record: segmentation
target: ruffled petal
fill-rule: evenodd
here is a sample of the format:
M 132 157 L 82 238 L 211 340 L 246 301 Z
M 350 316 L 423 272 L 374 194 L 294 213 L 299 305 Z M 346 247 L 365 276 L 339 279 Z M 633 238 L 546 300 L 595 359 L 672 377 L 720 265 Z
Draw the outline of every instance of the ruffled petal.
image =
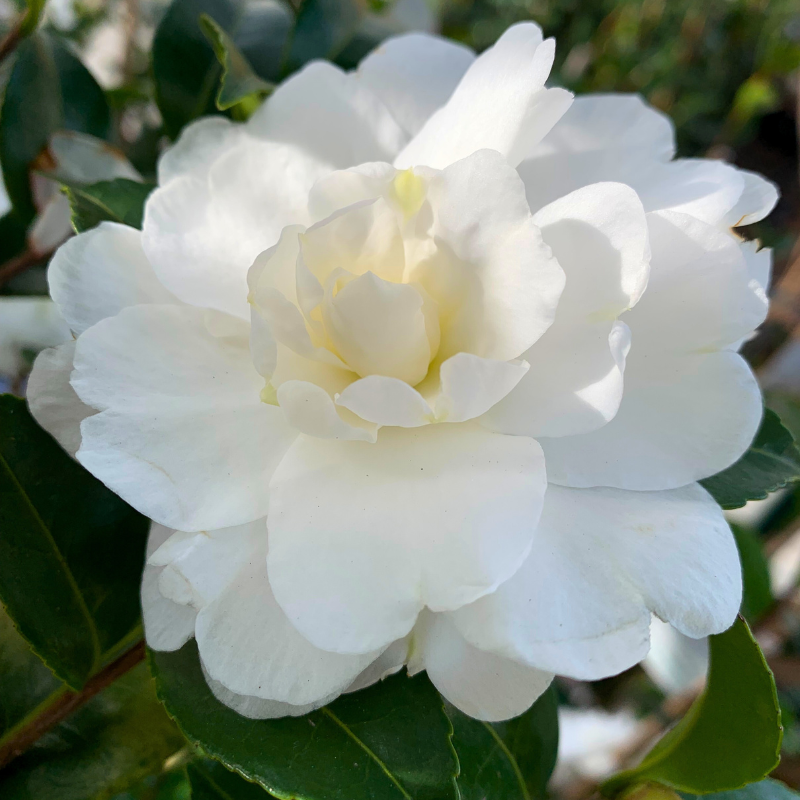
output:
M 435 111 L 446 103 L 469 67 L 475 61 L 475 54 L 468 48 L 450 40 L 424 33 L 409 33 L 386 40 L 361 61 L 355 74 L 356 80 L 381 99 L 396 120 L 409 135 L 415 135 Z
M 76 236 L 64 244 L 55 254 L 48 269 L 48 279 L 50 294 L 72 330 L 78 335 L 102 319 L 117 314 L 121 309 L 131 305 L 178 302 L 174 297 L 158 280 L 142 249 L 140 231 L 130 227 L 110 222 L 102 222 L 99 226 Z
M 448 322 L 442 326 L 439 358 L 443 360 L 460 351 L 505 362 L 520 357 L 551 325 L 564 284 L 564 274 L 533 221 L 524 194 L 524 188 L 516 172 L 496 153 L 484 149 L 454 164 L 430 179 L 428 195 L 435 217 L 432 234 L 439 246 L 436 254 L 417 268 L 412 276 L 439 305 L 440 313 Z
M 761 220 L 771 213 L 779 199 L 779 190 L 775 184 L 756 173 L 745 170 L 739 170 L 738 173 L 744 181 L 744 189 L 736 204 L 727 214 L 725 218 L 727 225 L 734 227 L 752 224 Z
M 650 611 L 694 638 L 723 631 L 734 622 L 741 599 L 741 571 L 735 542 L 719 506 L 698 484 L 666 492 L 626 492 L 613 489 L 567 489 L 551 485 L 530 555 L 518 572 L 494 593 L 450 615 L 461 632 L 474 645 L 543 669 L 583 680 L 601 679 L 631 667 L 646 655 L 649 645 Z
M 363 419 L 384 426 L 397 426 L 407 428 L 417 427 L 428 424 L 434 420 L 433 410 L 419 392 L 407 383 L 396 378 L 373 375 L 353 382 L 336 397 L 336 404 L 349 410 Z
M 84 332 L 77 346 L 72 384 L 82 401 L 101 411 L 82 422 L 82 445 L 77 459 L 111 488 L 147 516 L 179 530 L 215 529 L 252 520 L 266 514 L 269 476 L 295 436 L 280 409 L 259 401 L 263 380 L 252 366 L 248 349 L 246 326 L 231 317 L 222 320 L 241 325 L 241 336 L 214 337 L 205 322 L 212 313 L 184 306 L 134 306 Z
M 407 635 L 424 605 L 436 610 L 455 608 L 495 589 L 514 572 L 525 557 L 536 526 L 545 485 L 544 464 L 538 444 L 533 439 L 497 435 L 464 425 L 440 425 L 409 429 L 382 428 L 377 444 L 326 441 L 301 436 L 283 459 L 271 482 L 268 566 L 272 588 L 279 603 L 299 631 L 316 645 L 335 652 L 369 652 Z
M 555 40 L 542 41 L 542 32 L 538 25 L 529 22 L 511 26 L 498 40 L 495 45 L 479 56 L 469 68 L 446 104 L 432 115 L 394 162 L 398 169 L 422 165 L 441 169 L 482 149 L 490 149 L 500 152 L 514 166 L 523 160 L 565 112 L 572 101 L 572 94 L 562 89 L 546 89 L 544 85 L 553 63 L 555 48 Z

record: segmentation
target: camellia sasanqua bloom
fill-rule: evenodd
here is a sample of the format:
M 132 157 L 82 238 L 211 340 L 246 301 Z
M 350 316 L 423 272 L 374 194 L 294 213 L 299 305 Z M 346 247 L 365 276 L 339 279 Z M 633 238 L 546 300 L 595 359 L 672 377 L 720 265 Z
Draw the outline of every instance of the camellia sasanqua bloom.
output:
M 763 413 L 758 385 L 736 349 L 765 318 L 770 254 L 742 241 L 732 228 L 765 217 L 777 198 L 771 184 L 716 160 L 676 160 L 670 121 L 633 95 L 574 97 L 546 85 L 555 49 L 534 24 L 519 24 L 481 55 L 434 36 L 411 34 L 388 40 L 350 74 L 317 61 L 281 84 L 245 125 L 213 117 L 190 125 L 159 163 L 159 186 L 147 201 L 142 232 L 108 222 L 64 244 L 50 266 L 50 289 L 77 341 L 40 355 L 30 380 L 30 410 L 89 470 L 154 522 L 142 596 L 147 641 L 155 649 L 172 650 L 195 636 L 207 682 L 221 701 L 253 718 L 301 714 L 402 668 L 426 672 L 445 697 L 469 715 L 495 721 L 522 713 L 558 674 L 591 680 L 621 672 L 646 656 L 653 613 L 692 638 L 726 630 L 740 606 L 741 574 L 735 543 L 718 506 L 697 482 L 733 464 L 749 446 Z

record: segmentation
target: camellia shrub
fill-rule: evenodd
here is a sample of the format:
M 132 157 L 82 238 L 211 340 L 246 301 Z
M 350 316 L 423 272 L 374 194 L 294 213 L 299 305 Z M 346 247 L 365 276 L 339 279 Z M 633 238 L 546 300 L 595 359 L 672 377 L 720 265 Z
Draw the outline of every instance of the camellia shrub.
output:
M 37 149 L 26 162 L 7 114 L 38 114 L 31 81 L 57 81 L 63 58 L 51 33 L 19 30 L 2 112 L 0 152 L 16 225 L 42 226 L 30 175 L 64 185 L 75 234 L 56 249 L 46 274 L 50 293 L 72 338 L 39 354 L 27 383 L 27 400 L 0 399 L 0 595 L 15 636 L 0 689 L 7 719 L 0 738 L 0 792 L 4 798 L 110 797 L 152 774 L 181 774 L 177 791 L 198 798 L 492 798 L 544 798 L 558 736 L 553 676 L 590 681 L 617 675 L 647 656 L 653 614 L 690 638 L 710 637 L 708 686 L 691 709 L 636 765 L 600 786 L 606 796 L 777 790 L 763 780 L 777 764 L 782 728 L 772 675 L 743 618 L 740 552 L 723 512 L 800 478 L 800 454 L 775 415 L 764 411 L 759 385 L 738 349 L 766 318 L 771 254 L 735 231 L 768 215 L 778 198 L 770 181 L 717 160 L 677 159 L 671 120 L 633 94 L 574 95 L 547 83 L 557 45 L 532 22 L 514 24 L 484 53 L 427 33 L 387 37 L 349 72 L 325 59 L 329 4 L 304 4 L 297 14 L 175 0 L 156 33 L 153 65 L 162 117 L 175 136 L 160 156 L 154 184 L 124 166 L 99 183 L 77 170 L 74 143 L 54 169 Z M 86 732 L 83 750 L 56 724 L 67 719 Z

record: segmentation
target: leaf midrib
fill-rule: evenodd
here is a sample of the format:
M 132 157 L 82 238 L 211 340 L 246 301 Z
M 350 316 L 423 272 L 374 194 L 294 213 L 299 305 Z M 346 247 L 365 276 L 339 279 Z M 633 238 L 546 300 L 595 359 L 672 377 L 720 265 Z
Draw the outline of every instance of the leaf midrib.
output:
M 319 710 L 336 724 L 374 761 L 401 793 L 406 800 L 413 800 L 412 796 L 407 792 L 385 763 L 354 733 L 351 728 L 326 707 Z
M 93 660 L 90 673 L 96 668 L 101 654 L 101 648 L 98 633 L 92 616 L 72 571 L 65 559 L 50 530 L 40 515 L 33 502 L 14 472 L 4 455 L 0 451 L 0 462 L 28 508 L 29 512 L 44 534 L 46 540 L 50 545 L 73 593 L 77 602 L 78 606 L 88 625 L 92 642 Z
M 493 738 L 498 746 L 507 758 L 513 770 L 519 784 L 524 800 L 531 800 L 531 796 L 529 792 L 520 768 L 515 758 L 492 725 L 484 721 L 482 723 Z

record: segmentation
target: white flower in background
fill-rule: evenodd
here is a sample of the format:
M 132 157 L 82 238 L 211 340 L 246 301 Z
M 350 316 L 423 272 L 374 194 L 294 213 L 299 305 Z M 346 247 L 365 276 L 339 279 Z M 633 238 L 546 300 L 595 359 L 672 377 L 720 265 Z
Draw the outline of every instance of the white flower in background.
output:
M 147 203 L 143 232 L 107 223 L 63 245 L 50 267 L 50 287 L 78 342 L 40 355 L 32 378 L 31 411 L 98 477 L 155 522 L 142 596 L 149 645 L 173 650 L 195 635 L 210 686 L 222 701 L 251 716 L 297 715 L 402 667 L 425 671 L 448 700 L 475 717 L 498 720 L 523 712 L 558 673 L 586 680 L 608 676 L 639 662 L 648 652 L 651 611 L 693 638 L 726 629 L 734 620 L 742 589 L 736 546 L 719 508 L 696 481 L 731 465 L 748 447 L 762 416 L 759 389 L 736 347 L 765 318 L 769 255 L 741 242 L 729 226 L 765 216 L 776 194 L 764 180 L 714 161 L 673 161 L 673 132 L 665 117 L 631 96 L 573 97 L 545 86 L 555 47 L 533 23 L 513 26 L 480 58 L 456 44 L 418 33 L 389 40 L 350 74 L 315 62 L 282 84 L 245 126 L 214 117 L 190 126 L 159 164 L 159 186 Z

